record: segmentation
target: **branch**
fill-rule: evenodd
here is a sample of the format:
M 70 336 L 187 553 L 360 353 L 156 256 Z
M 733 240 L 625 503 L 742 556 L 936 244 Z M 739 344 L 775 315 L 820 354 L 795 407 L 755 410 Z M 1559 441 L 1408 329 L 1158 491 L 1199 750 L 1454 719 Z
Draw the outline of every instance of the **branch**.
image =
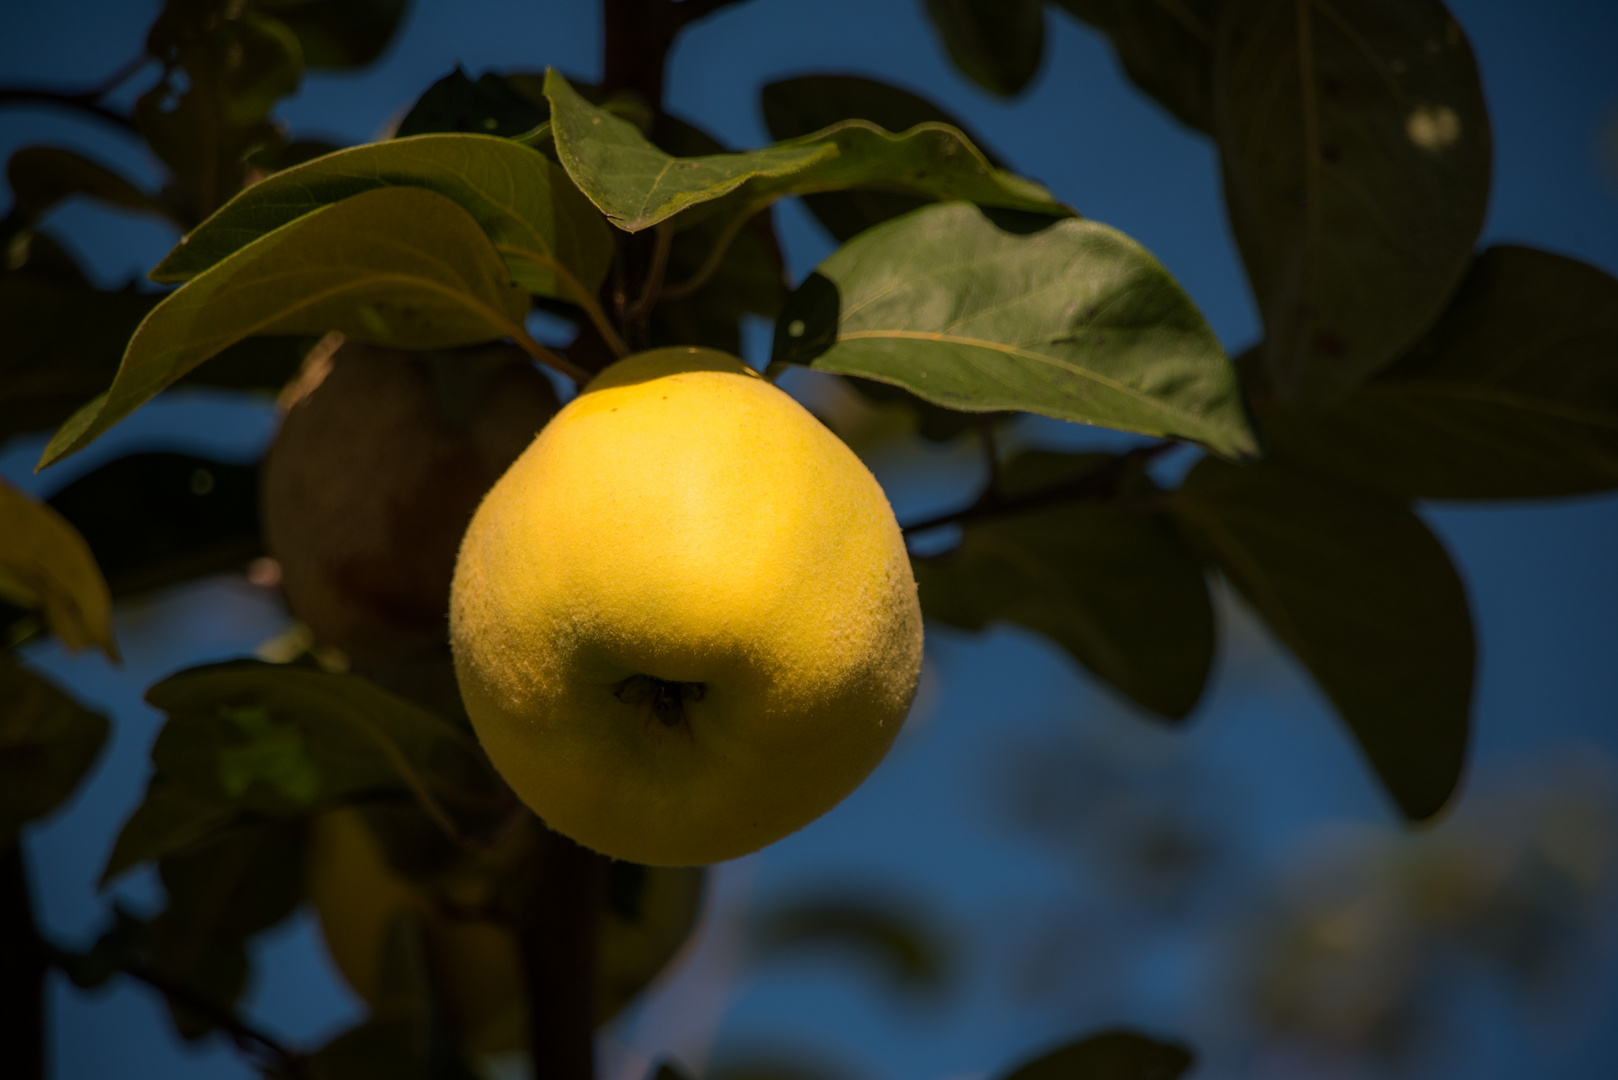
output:
M 11 103 L 35 103 L 60 105 L 86 112 L 131 132 L 138 132 L 138 127 L 130 117 L 101 105 L 100 101 L 153 60 L 152 56 L 142 53 L 115 71 L 100 83 L 85 90 L 73 92 L 21 85 L 0 86 L 0 105 Z
M 17 1080 L 42 1080 L 47 1075 L 44 1032 L 44 989 L 50 956 L 35 928 L 29 882 L 20 841 L 14 835 L 7 850 L 0 857 L 0 948 L 5 958 L 0 964 L 0 1045 Z
M 541 1080 L 591 1080 L 594 1076 L 594 991 L 596 972 L 596 924 L 606 884 L 606 860 L 535 821 L 540 835 L 524 869 L 517 897 L 516 927 L 526 992 L 528 1042 L 535 1076 Z
M 1122 482 L 1148 462 L 1180 444 L 1174 441 L 1163 441 L 1116 455 L 1071 479 L 1043 490 L 1012 498 L 1000 498 L 992 487 L 979 499 L 970 506 L 902 527 L 902 532 L 911 535 L 942 526 L 1003 516 L 1070 501 L 1108 498 L 1117 494 Z

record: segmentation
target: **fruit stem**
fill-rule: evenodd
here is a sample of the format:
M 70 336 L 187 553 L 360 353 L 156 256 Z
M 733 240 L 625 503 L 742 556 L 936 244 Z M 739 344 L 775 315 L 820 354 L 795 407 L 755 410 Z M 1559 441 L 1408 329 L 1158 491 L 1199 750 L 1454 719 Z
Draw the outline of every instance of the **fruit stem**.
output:
M 607 859 L 540 825 L 537 847 L 519 881 L 516 927 L 526 990 L 528 1041 L 535 1080 L 593 1080 L 596 925 L 607 882 Z

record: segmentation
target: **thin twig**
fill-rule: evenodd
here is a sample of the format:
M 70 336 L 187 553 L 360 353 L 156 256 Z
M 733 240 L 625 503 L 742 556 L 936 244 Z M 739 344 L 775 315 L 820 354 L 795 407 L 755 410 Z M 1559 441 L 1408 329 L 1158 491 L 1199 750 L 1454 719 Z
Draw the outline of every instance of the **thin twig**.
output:
M 987 470 L 987 484 L 984 494 L 984 499 L 1000 502 L 1001 494 L 1001 470 L 993 417 L 986 415 L 980 415 L 975 419 Z
M 234 1010 L 191 988 L 177 982 L 143 965 L 131 964 L 118 968 L 124 973 L 155 988 L 174 1002 L 204 1017 L 215 1026 L 226 1032 L 240 1050 L 273 1060 L 283 1071 L 294 1077 L 307 1078 L 309 1074 L 303 1055 L 286 1047 L 272 1037 L 241 1019 Z
M 100 101 L 152 61 L 152 57 L 142 52 L 99 83 L 82 91 L 61 91 L 43 87 L 16 85 L 0 87 L 0 104 L 13 103 L 32 103 L 61 105 L 90 113 L 101 119 L 131 131 L 139 130 L 131 117 L 101 105 Z
M 559 354 L 540 344 L 524 331 L 517 330 L 512 337 L 521 348 L 536 360 L 572 380 L 581 387 L 593 377 L 591 373 Z
M 673 228 L 671 221 L 666 219 L 656 226 L 655 243 L 647 276 L 639 297 L 630 305 L 625 314 L 627 319 L 637 322 L 644 320 L 657 301 L 661 292 L 672 242 Z
M 1173 441 L 1166 441 L 1135 449 L 1112 457 L 1072 479 L 1042 490 L 1014 498 L 989 497 L 989 492 L 968 507 L 904 526 L 902 532 L 911 535 L 942 526 L 1008 515 L 1059 503 L 1090 498 L 1104 498 L 1116 494 L 1122 481 L 1146 463 L 1181 444 Z

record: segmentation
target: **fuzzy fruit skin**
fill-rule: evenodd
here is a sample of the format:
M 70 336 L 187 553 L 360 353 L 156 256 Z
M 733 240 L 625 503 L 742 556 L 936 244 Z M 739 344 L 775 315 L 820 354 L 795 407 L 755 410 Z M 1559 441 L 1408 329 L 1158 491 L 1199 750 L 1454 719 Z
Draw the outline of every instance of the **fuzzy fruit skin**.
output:
M 681 347 L 638 354 L 609 367 L 554 419 L 483 500 L 463 541 L 451 596 L 451 640 L 462 699 L 485 749 L 512 789 L 554 829 L 605 855 L 657 866 L 706 864 L 744 855 L 808 824 L 849 794 L 880 762 L 901 726 L 918 682 L 922 651 L 921 615 L 906 549 L 885 494 L 859 459 L 801 406 L 732 356 Z M 624 681 L 638 676 L 701 688 L 670 714 Z
M 282 567 L 282 586 L 289 606 L 322 644 L 338 647 L 363 669 L 445 642 L 449 587 L 460 538 L 480 499 L 559 407 L 550 383 L 518 348 L 500 345 L 434 354 L 416 354 L 348 342 L 324 361 L 315 361 L 289 389 L 283 423 L 264 465 L 261 494 L 266 545 Z
M 523 860 L 532 857 L 531 837 L 516 834 L 491 851 L 452 863 L 415 885 L 391 867 L 364 813 L 351 808 L 324 813 L 311 822 L 306 870 L 306 892 L 318 916 L 329 954 L 354 991 L 373 1008 L 387 1000 L 387 941 L 401 915 L 416 919 L 447 1026 L 463 1049 L 476 1056 L 510 1052 L 526 1046 L 526 1001 L 517 940 L 509 927 L 474 914 L 500 901 L 503 879 Z M 619 864 L 613 869 L 636 888 L 616 890 L 598 916 L 596 931 L 594 1013 L 598 1025 L 615 1015 L 669 964 L 693 930 L 702 907 L 703 871 L 688 869 L 645 870 Z

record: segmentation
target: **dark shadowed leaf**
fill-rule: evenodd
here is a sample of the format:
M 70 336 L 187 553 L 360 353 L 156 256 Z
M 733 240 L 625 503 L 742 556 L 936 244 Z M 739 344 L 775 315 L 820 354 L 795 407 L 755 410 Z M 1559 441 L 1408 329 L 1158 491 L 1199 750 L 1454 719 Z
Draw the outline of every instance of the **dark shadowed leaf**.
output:
M 474 1076 L 453 1045 L 434 997 L 435 990 L 426 937 L 419 920 L 405 914 L 395 918 L 386 935 L 378 984 L 383 993 L 373 1004 L 369 1018 L 330 1041 L 309 1057 L 306 1068 L 309 1080 L 473 1080 Z
M 1226 0 L 1221 5 L 1215 64 L 1215 133 L 1222 151 L 1227 205 L 1266 328 L 1265 365 L 1281 398 L 1318 405 L 1333 403 L 1410 347 L 1438 315 L 1468 266 L 1489 190 L 1491 137 L 1478 74 L 1464 33 L 1438 0 L 1372 0 L 1351 4 L 1333 0 Z
M 966 411 L 1019 410 L 1080 422 L 1197 441 L 1222 454 L 1242 455 L 1254 450 L 1232 365 L 1194 304 L 1150 253 L 1113 228 L 1082 219 L 1013 221 L 960 202 L 922 208 L 867 231 L 829 257 L 792 295 L 778 320 L 772 360 L 893 383 L 937 404 Z
M 915 571 L 925 616 L 950 625 L 977 631 L 998 621 L 1016 623 L 1050 637 L 1085 666 L 1145 708 L 1172 719 L 1186 716 L 1198 701 L 1212 661 L 1215 637 L 1212 607 L 1202 569 L 1167 518 L 1129 505 L 1118 501 L 1067 501 L 967 523 L 959 548 L 941 557 L 916 560 Z M 1022 473 L 1044 474 L 1029 490 L 1045 491 L 1112 460 L 1108 455 L 1066 455 L 1034 451 L 1007 462 L 1005 477 L 1009 496 Z
M 1254 403 L 1266 431 L 1281 456 L 1398 493 L 1423 498 L 1511 498 L 1565 495 L 1618 488 L 1618 281 L 1587 264 L 1527 248 L 1501 246 L 1481 254 L 1438 324 L 1397 364 L 1350 395 L 1332 413 L 1301 413 L 1263 396 Z
M 474 83 L 458 66 L 453 72 L 433 84 L 418 100 L 398 126 L 396 138 L 429 133 L 470 132 L 509 138 L 529 132 L 547 121 L 549 115 L 543 104 L 514 89 L 506 78 L 487 72 Z
M 13 198 L 12 216 L 23 221 L 36 219 L 62 201 L 73 196 L 83 196 L 118 209 L 173 220 L 172 211 L 158 199 L 141 190 L 119 173 L 70 150 L 47 146 L 31 146 L 16 150 L 7 163 L 7 175 Z
M 198 3 L 187 0 L 169 0 L 148 35 L 147 50 L 164 64 L 164 78 L 138 99 L 133 116 L 149 146 L 175 174 L 165 199 L 188 221 L 201 220 L 239 190 L 247 176 L 247 158 L 279 143 L 283 137 L 267 118 L 276 101 L 298 89 L 304 64 L 300 42 L 288 25 L 247 5 Z
M 0 334 L 7 344 L 0 351 L 0 438 L 55 427 L 107 387 L 136 327 L 161 297 L 130 292 L 98 290 L 74 275 L 19 271 L 0 274 Z
M 1042 0 L 926 0 L 926 9 L 951 59 L 962 73 L 987 90 L 1002 97 L 1020 94 L 1037 72 L 1043 54 L 1044 24 Z
M 546 91 L 551 100 L 557 153 L 574 182 L 618 227 L 635 233 L 687 209 L 725 197 L 726 204 L 706 211 L 738 224 L 779 198 L 812 192 L 870 187 L 938 198 L 961 198 L 989 205 L 1059 215 L 1072 214 L 1038 185 L 994 168 L 956 128 L 930 123 L 895 135 L 867 121 L 848 120 L 812 135 L 749 152 L 676 158 L 657 148 L 631 124 L 591 105 L 553 70 L 547 75 Z
M 21 608 L 42 611 L 47 625 L 68 649 L 77 650 L 90 645 L 97 645 L 111 658 L 118 658 L 111 625 L 111 602 L 108 586 L 83 536 L 54 509 L 30 498 L 0 480 L 0 598 Z
M 593 299 L 613 255 L 610 230 L 557 166 L 536 151 L 506 139 L 476 134 L 429 134 L 346 149 L 281 172 L 253 186 L 196 229 L 150 273 L 153 281 L 186 281 L 271 232 L 331 204 L 382 188 L 397 187 L 433 191 L 459 204 L 488 235 L 518 283 L 533 293 L 568 300 Z
M 78 478 L 51 496 L 48 503 L 82 534 L 115 596 L 157 588 L 211 574 L 240 569 L 264 551 L 259 532 L 258 466 L 234 464 L 180 453 L 149 452 L 122 457 Z
M 509 282 L 507 269 L 474 220 L 450 199 L 423 188 L 391 187 L 371 190 L 315 211 L 245 246 L 169 295 L 151 312 L 133 337 L 110 390 L 75 414 L 58 432 L 42 455 L 41 467 L 83 447 L 158 392 L 229 345 L 255 334 L 320 334 L 334 329 L 363 342 L 412 348 L 444 348 L 505 337 L 523 339 L 529 296 Z
M 814 75 L 766 84 L 760 95 L 766 125 L 775 140 L 789 140 L 815 133 L 846 119 L 863 119 L 890 131 L 904 131 L 924 123 L 941 123 L 955 127 L 981 150 L 985 144 L 959 121 L 929 101 L 901 88 L 858 76 Z M 865 229 L 917 208 L 932 200 L 918 195 L 867 189 L 802 195 L 804 204 L 839 242 L 846 241 Z M 984 157 L 997 169 L 1005 166 L 984 149 Z
M 1122 66 L 1132 81 L 1185 124 L 1205 131 L 1210 127 L 1212 51 L 1218 0 L 1056 0 L 1057 5 L 1107 35 Z
M 1191 1068 L 1195 1057 L 1184 1044 L 1159 1040 L 1126 1030 L 1112 1030 L 1093 1035 L 1069 1044 L 1022 1065 L 1005 1076 L 1004 1080 L 1175 1080 Z
M 46 815 L 68 798 L 98 755 L 109 729 L 105 717 L 84 707 L 40 675 L 25 667 L 13 653 L 0 653 L 0 851 L 12 845 L 19 825 Z
M 804 900 L 766 910 L 758 916 L 752 934 L 752 948 L 759 959 L 766 961 L 833 955 L 873 962 L 899 989 L 938 990 L 951 977 L 948 950 L 940 934 L 924 913 L 891 901 L 867 897 L 849 896 Z
M 281 20 L 299 39 L 305 66 L 312 69 L 338 69 L 362 67 L 376 60 L 391 43 L 410 0 L 268 0 L 257 5 Z
M 135 959 L 145 969 L 225 1007 L 235 1006 L 248 985 L 251 971 L 247 940 L 290 916 L 301 898 L 303 863 L 302 828 L 297 822 L 277 822 L 234 827 L 199 848 L 163 859 L 158 868 L 167 898 L 167 908 L 145 923 L 135 940 Z M 196 1039 L 215 1028 L 210 1017 L 171 998 L 168 1005 L 178 1030 L 187 1038 Z
M 1464 587 L 1441 544 L 1403 500 L 1267 464 L 1238 467 L 1205 458 L 1171 499 L 1171 506 L 1194 541 L 1305 666 L 1338 709 L 1386 789 L 1409 820 L 1424 820 L 1439 812 L 1455 789 L 1465 759 L 1474 671 L 1473 634 Z
M 301 817 L 342 800 L 416 798 L 445 829 L 479 831 L 501 810 L 489 766 L 471 736 L 444 719 L 357 676 L 332 674 L 300 667 L 234 661 L 185 671 L 151 688 L 146 699 L 170 716 L 152 751 L 155 772 L 145 800 L 123 828 L 105 873 L 108 880 L 139 862 L 185 850 L 238 820 Z

